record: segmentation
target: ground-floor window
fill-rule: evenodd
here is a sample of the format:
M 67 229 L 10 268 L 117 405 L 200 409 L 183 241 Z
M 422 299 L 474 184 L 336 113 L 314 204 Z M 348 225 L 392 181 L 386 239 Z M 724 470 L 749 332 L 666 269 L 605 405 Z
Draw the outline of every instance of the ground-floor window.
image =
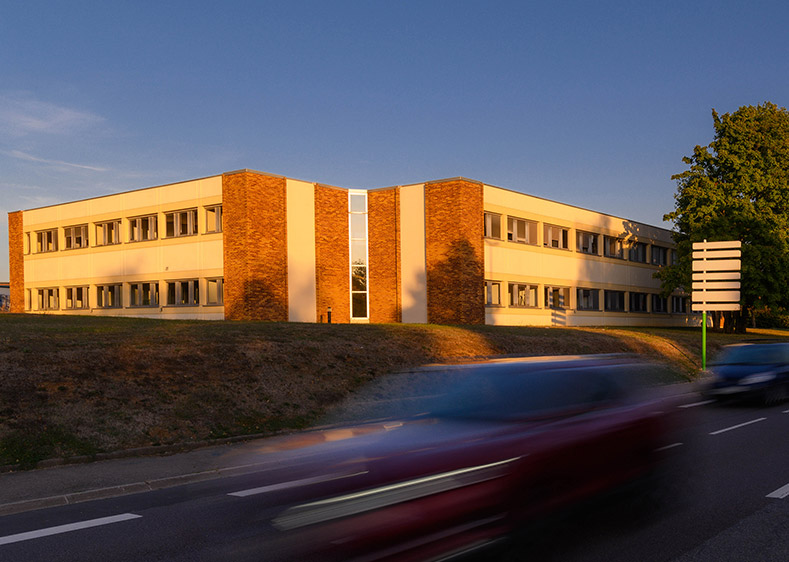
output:
M 199 306 L 199 280 L 195 279 L 191 280 L 167 281 L 167 305 L 174 306 Z
M 97 293 L 96 306 L 99 308 L 119 308 L 123 306 L 122 299 L 122 284 L 111 284 L 109 285 L 97 285 Z
M 70 287 L 66 288 L 66 309 L 85 309 L 89 308 L 89 297 L 88 299 L 89 290 L 89 286 L 81 286 L 77 287 Z
M 630 312 L 647 312 L 648 295 L 646 293 L 630 292 Z
M 590 310 L 599 311 L 599 290 L 595 289 L 583 289 L 579 288 L 577 291 L 577 310 Z
M 672 296 L 672 313 L 687 313 L 687 298 L 682 296 Z
M 509 305 L 513 307 L 534 307 L 538 306 L 537 298 L 538 292 L 538 288 L 536 285 L 532 285 L 519 283 L 509 283 Z
M 222 277 L 217 279 L 207 279 L 207 304 L 214 305 L 223 304 L 223 281 Z
M 664 313 L 668 312 L 668 299 L 657 294 L 652 294 L 652 313 Z
M 486 305 L 495 306 L 501 306 L 501 282 L 497 281 L 485 281 Z
M 625 293 L 622 291 L 615 291 L 608 290 L 604 291 L 605 297 L 605 311 L 625 311 Z
M 544 291 L 545 293 L 545 308 L 564 309 L 570 307 L 570 289 L 567 287 L 556 287 L 546 286 Z
M 38 310 L 59 310 L 59 288 L 43 288 L 37 290 L 38 302 Z
M 150 282 L 144 282 L 130 283 L 130 295 L 129 306 L 152 307 L 159 306 L 159 284 L 155 281 Z

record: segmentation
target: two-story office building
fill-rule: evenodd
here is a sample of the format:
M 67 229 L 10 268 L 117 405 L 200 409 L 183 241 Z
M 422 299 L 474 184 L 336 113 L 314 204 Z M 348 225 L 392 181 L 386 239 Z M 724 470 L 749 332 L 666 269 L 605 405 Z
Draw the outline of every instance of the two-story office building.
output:
M 185 318 L 320 322 L 338 322 L 477 323 L 523 325 L 682 325 L 689 322 L 685 295 L 661 296 L 654 273 L 673 259 L 671 236 L 668 230 L 460 178 L 368 190 L 346 189 L 242 169 L 216 176 L 9 213 L 11 308 L 16 312 Z

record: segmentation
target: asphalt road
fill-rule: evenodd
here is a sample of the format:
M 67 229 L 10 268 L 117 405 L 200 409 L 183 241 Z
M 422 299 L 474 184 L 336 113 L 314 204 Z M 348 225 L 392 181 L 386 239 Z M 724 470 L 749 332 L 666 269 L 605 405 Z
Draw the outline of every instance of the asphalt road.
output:
M 504 555 L 509 560 L 616 561 L 789 561 L 789 404 L 770 408 L 730 405 L 695 404 L 702 400 L 689 394 L 683 411 L 690 415 L 679 440 L 669 444 L 680 461 L 671 466 L 663 486 L 599 500 L 527 534 Z M 160 490 L 0 517 L 0 561 L 215 560 L 282 560 L 294 545 L 287 544 L 268 521 L 281 510 L 277 503 L 293 491 L 265 487 L 267 482 L 287 481 L 287 467 L 272 467 L 263 472 L 223 478 Z

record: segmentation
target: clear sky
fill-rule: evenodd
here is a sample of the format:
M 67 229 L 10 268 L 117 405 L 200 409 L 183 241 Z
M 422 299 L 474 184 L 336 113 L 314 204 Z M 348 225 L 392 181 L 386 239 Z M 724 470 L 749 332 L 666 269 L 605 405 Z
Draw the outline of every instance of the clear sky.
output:
M 380 187 L 460 176 L 664 227 L 661 216 L 672 209 L 675 184 L 669 177 L 686 169 L 680 158 L 712 140 L 712 107 L 722 113 L 767 100 L 786 107 L 789 90 L 789 4 L 784 1 L 544 2 L 510 1 L 345 1 L 211 2 L 203 1 L 55 2 L 3 0 L 0 12 L 0 281 L 8 279 L 7 212 L 249 168 L 349 188 Z

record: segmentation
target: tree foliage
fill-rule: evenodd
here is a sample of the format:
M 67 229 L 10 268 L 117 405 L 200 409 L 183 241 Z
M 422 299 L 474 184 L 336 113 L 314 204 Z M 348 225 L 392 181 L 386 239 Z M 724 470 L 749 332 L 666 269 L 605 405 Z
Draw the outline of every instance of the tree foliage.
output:
M 708 146 L 696 146 L 691 156 L 682 159 L 689 169 L 672 177 L 677 183 L 674 211 L 665 215 L 664 220 L 673 221 L 679 261 L 659 273 L 663 290 L 667 293 L 678 287 L 691 288 L 692 243 L 698 241 L 739 240 L 743 243 L 741 303 L 746 311 L 782 308 L 789 308 L 789 111 L 769 102 L 756 106 L 743 106 L 733 113 L 720 115 L 712 110 L 715 133 L 713 141 Z

